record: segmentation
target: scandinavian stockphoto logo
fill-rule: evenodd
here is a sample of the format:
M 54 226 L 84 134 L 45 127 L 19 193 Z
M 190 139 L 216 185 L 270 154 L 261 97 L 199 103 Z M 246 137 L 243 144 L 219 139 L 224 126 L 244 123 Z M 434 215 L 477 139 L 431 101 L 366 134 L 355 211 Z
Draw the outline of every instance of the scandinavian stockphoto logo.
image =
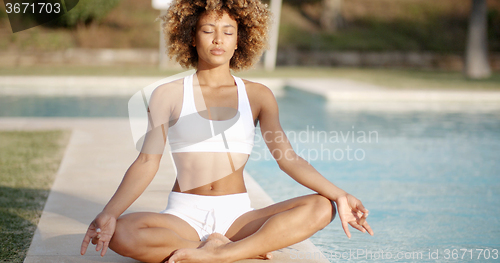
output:
M 239 110 L 228 107 L 213 107 L 207 108 L 195 70 L 190 70 L 158 81 L 141 89 L 132 96 L 128 103 L 129 120 L 133 138 L 136 149 L 142 153 L 151 154 L 163 154 L 169 141 L 171 143 L 170 152 L 179 152 L 184 160 L 194 161 L 201 172 L 192 173 L 186 172 L 186 166 L 181 163 L 180 167 L 175 167 L 177 162 L 173 161 L 175 171 L 182 174 L 177 179 L 181 191 L 187 191 L 219 180 L 241 168 L 248 158 L 247 154 L 234 152 L 234 147 L 226 137 L 229 129 L 235 125 L 241 116 Z M 179 117 L 173 120 L 170 115 L 175 108 L 180 109 Z M 210 149 L 195 144 L 206 140 Z M 177 122 L 180 126 L 179 130 L 172 128 Z M 174 141 L 167 140 L 167 133 Z M 183 89 L 185 85 L 192 88 Z M 197 110 L 197 104 L 202 110 Z M 194 168 L 189 166 L 188 170 Z M 210 141 L 211 138 L 217 139 Z M 174 159 L 173 155 L 169 156 Z
M 205 104 L 201 93 L 199 84 L 194 70 L 190 70 L 158 81 L 144 88 L 134 94 L 130 99 L 128 103 L 129 120 L 136 149 L 144 153 L 159 154 L 163 153 L 167 138 L 166 131 L 172 124 L 182 121 L 182 125 L 191 128 L 184 131 L 184 136 L 191 138 L 190 142 L 185 142 L 182 146 L 183 148 L 220 135 L 222 139 L 224 149 L 229 150 L 229 146 L 225 135 L 225 131 L 232 127 L 240 117 L 240 111 L 227 107 L 210 107 L 210 111 L 215 116 L 233 116 L 223 121 L 208 121 L 209 110 L 195 111 L 173 120 L 166 118 L 163 113 L 166 107 L 172 106 L 174 104 L 183 101 L 184 83 L 175 84 L 174 80 L 178 80 L 192 75 L 191 82 L 187 84 L 193 86 L 193 93 L 198 93 L 200 100 Z M 156 101 L 152 101 L 152 94 L 157 88 L 166 83 L 170 83 L 170 90 L 162 94 L 156 96 Z M 176 89 L 183 90 L 181 93 L 175 91 Z M 186 108 L 190 105 L 179 105 Z M 196 100 L 194 94 L 191 99 Z
M 79 0 L 4 0 L 5 9 L 9 19 L 13 33 L 21 31 L 55 20 L 68 12 L 78 4 Z

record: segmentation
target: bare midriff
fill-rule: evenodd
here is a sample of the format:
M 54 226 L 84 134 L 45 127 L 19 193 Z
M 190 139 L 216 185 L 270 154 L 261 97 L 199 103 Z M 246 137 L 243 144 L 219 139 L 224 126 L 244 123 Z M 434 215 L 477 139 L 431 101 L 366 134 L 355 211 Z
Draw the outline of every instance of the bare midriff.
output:
M 172 191 L 193 194 L 214 196 L 217 195 L 225 195 L 241 193 L 245 193 L 246 189 L 243 177 L 243 171 L 249 155 L 241 153 L 201 153 L 188 152 L 186 153 L 172 153 L 177 171 L 177 177 L 174 185 Z

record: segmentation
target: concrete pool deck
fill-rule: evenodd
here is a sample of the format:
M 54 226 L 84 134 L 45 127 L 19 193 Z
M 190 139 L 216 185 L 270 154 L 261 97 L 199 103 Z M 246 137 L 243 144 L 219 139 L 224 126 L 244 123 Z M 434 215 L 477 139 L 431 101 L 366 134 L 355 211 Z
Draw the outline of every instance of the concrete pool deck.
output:
M 386 102 L 390 101 L 393 102 L 500 102 L 500 90 L 495 91 L 485 90 L 446 90 L 424 89 L 392 89 L 366 83 L 345 79 L 323 79 L 317 78 L 313 79 L 295 78 L 287 79 L 287 85 L 295 88 L 323 96 L 329 101 L 335 102 L 340 101 L 377 102 L 381 101 Z
M 79 255 L 80 246 L 88 225 L 101 210 L 114 193 L 127 169 L 137 156 L 130 129 L 128 119 L 105 118 L 0 118 L 0 130 L 40 130 L 63 129 L 71 130 L 72 134 L 59 168 L 24 263 L 73 262 L 139 262 L 121 256 L 110 250 L 101 258 L 92 244 L 84 256 Z M 159 212 L 166 206 L 168 194 L 174 183 L 175 175 L 171 159 L 166 155 L 162 160 L 158 173 L 146 190 L 125 213 L 144 211 Z M 308 239 L 295 245 L 273 252 L 274 258 L 272 262 L 293 262 L 297 260 L 301 262 L 327 263 L 327 258 L 322 258 L 321 253 Z M 254 208 L 259 208 L 274 203 L 250 175 L 245 174 L 245 182 Z M 315 259 L 292 259 L 296 255 L 308 255 L 314 255 Z M 261 260 L 242 260 L 241 262 L 264 262 Z
M 334 78 L 244 78 L 249 80 L 261 83 L 269 87 L 276 95 L 280 95 L 285 86 L 291 87 L 322 96 L 331 102 L 348 102 L 352 101 L 359 102 L 477 102 L 496 103 L 500 102 L 500 90 L 447 90 L 425 89 L 393 89 L 348 79 Z M 0 95 L 29 95 L 52 96 L 56 95 L 65 96 L 85 95 L 94 96 L 131 95 L 143 88 L 164 78 L 161 77 L 84 76 L 0 76 Z
M 395 113 L 413 111 L 464 112 L 487 112 L 500 110 L 500 90 L 458 90 L 414 89 L 393 89 L 348 79 L 336 78 L 244 78 L 252 81 L 262 83 L 271 89 L 277 98 L 285 94 L 285 87 L 292 88 L 321 96 L 326 100 L 326 106 L 328 111 L 378 111 Z M 91 76 L 0 76 L 0 95 L 13 96 L 131 96 L 142 88 L 154 86 L 159 81 L 163 80 L 163 77 Z M 186 74 L 192 71 L 180 73 Z
M 388 88 L 348 79 L 334 78 L 244 78 L 246 79 L 264 84 L 272 90 L 276 97 L 284 96 L 285 92 L 285 87 L 303 91 L 323 97 L 326 101 L 326 110 L 334 112 L 339 111 L 363 111 L 400 113 L 420 111 L 447 112 L 488 112 L 500 110 L 500 90 L 446 90 L 424 89 L 400 89 Z M 138 77 L 82 76 L 0 76 L 0 95 L 13 96 L 131 96 L 142 88 L 150 87 L 165 78 L 159 77 Z

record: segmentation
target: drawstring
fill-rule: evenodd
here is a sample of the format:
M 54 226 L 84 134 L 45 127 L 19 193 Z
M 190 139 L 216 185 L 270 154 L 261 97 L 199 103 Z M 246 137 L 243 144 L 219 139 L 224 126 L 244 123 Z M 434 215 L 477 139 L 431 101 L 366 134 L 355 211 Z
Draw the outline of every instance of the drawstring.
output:
M 206 211 L 207 213 L 207 214 L 204 221 L 203 229 L 210 233 L 212 233 L 215 231 L 216 227 L 216 223 L 215 210 L 214 208 L 208 209 L 203 208 L 196 205 L 197 208 L 203 211 Z M 209 231 L 205 228 L 207 228 L 210 215 L 212 216 L 213 223 L 211 231 Z

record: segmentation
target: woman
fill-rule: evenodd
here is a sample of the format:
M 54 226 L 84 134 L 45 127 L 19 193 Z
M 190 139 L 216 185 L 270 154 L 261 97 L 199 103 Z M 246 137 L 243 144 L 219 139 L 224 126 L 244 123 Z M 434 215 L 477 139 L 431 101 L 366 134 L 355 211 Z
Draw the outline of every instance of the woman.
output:
M 147 133 L 140 154 L 128 170 L 115 194 L 90 225 L 83 241 L 81 251 L 83 255 L 91 241 L 104 256 L 108 247 L 119 254 L 146 262 L 231 262 L 247 258 L 272 258 L 270 252 L 302 241 L 328 225 L 336 215 L 335 201 L 345 234 L 350 238 L 348 224 L 363 232 L 373 233 L 366 220 L 368 213 L 360 201 L 328 181 L 308 163 L 294 152 L 279 123 L 277 103 L 272 93 L 266 86 L 232 76 L 230 71 L 248 68 L 256 62 L 265 48 L 270 17 L 269 11 L 259 0 L 209 1 L 178 0 L 174 2 L 164 17 L 164 29 L 169 39 L 169 54 L 185 67 L 196 67 L 196 74 L 159 86 L 152 94 L 149 106 L 151 130 Z M 259 122 L 264 140 L 282 170 L 298 182 L 318 193 L 295 198 L 259 209 L 252 209 L 243 180 L 243 170 L 252 149 L 255 128 Z M 167 136 L 177 173 L 176 182 L 169 196 L 167 208 L 160 213 L 132 213 L 120 216 L 146 188 L 157 172 Z

